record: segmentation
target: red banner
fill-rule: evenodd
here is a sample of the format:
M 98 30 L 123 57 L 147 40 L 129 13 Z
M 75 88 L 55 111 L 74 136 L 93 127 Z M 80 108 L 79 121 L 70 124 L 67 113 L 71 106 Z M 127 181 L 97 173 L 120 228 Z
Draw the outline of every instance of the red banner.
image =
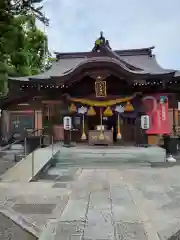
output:
M 168 114 L 168 97 L 167 95 L 159 94 L 154 94 L 152 95 L 146 96 L 141 100 L 143 100 L 143 104 L 145 111 L 145 113 L 149 116 L 150 122 L 150 126 L 148 130 L 145 132 L 148 134 L 170 134 L 170 130 Z

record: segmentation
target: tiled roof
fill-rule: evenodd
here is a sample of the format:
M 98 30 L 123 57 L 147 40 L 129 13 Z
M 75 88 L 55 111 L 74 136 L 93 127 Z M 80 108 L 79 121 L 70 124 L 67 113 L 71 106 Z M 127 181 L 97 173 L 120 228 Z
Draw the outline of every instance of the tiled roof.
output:
M 100 54 L 91 52 L 77 53 L 56 53 L 57 57 L 57 61 L 53 63 L 51 68 L 45 72 L 39 75 L 30 76 L 26 77 L 14 78 L 8 78 L 13 79 L 21 81 L 40 80 L 47 80 L 52 78 L 50 77 L 62 77 L 67 75 L 78 69 L 78 67 L 82 67 L 82 66 L 92 62 L 97 63 L 103 62 L 114 63 L 117 67 L 121 68 L 125 71 L 129 72 L 131 74 L 136 74 L 141 75 L 145 74 L 152 75 L 161 75 L 175 73 L 175 70 L 164 69 L 157 63 L 155 55 L 152 55 L 152 51 L 153 47 L 149 48 L 125 50 L 121 50 L 113 51 L 107 48 L 103 49 L 109 54 Z M 179 71 L 174 76 L 180 76 Z

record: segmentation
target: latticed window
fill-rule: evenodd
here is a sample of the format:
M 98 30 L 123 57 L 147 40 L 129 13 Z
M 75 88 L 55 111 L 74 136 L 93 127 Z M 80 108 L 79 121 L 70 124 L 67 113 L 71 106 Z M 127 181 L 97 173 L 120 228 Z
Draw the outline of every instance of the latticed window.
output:
M 24 129 L 34 129 L 34 116 L 32 115 L 12 115 L 12 130 L 14 131 L 18 130 L 16 131 L 20 131 Z

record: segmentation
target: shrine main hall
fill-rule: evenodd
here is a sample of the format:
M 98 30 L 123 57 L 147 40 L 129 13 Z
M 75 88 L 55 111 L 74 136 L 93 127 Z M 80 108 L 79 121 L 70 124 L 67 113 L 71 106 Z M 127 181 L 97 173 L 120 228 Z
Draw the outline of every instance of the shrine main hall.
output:
M 145 136 L 149 144 L 159 144 L 161 138 L 164 134 L 178 135 L 179 131 L 180 121 L 178 106 L 180 87 L 180 72 L 172 69 L 165 69 L 159 65 L 153 52 L 154 47 L 138 49 L 118 50 L 113 50 L 110 45 L 109 41 L 102 35 L 95 42 L 93 49 L 87 52 L 74 52 L 62 53 L 56 52 L 56 61 L 53 62 L 51 68 L 38 75 L 23 77 L 10 77 L 8 82 L 9 92 L 7 96 L 1 99 L 0 103 L 1 113 L 1 137 L 6 138 L 11 136 L 21 134 L 24 128 L 28 131 L 51 128 L 55 140 L 60 141 L 64 139 L 63 119 L 66 115 L 72 118 L 71 138 L 72 142 L 86 142 L 91 145 L 102 144 L 110 145 L 115 144 L 136 144 L 142 142 Z M 146 130 L 142 129 L 141 118 L 142 115 L 149 116 L 149 126 Z

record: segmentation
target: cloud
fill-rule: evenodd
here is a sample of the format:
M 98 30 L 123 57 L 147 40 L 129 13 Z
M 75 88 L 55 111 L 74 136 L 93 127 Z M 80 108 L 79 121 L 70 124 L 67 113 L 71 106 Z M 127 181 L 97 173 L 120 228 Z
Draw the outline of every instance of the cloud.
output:
M 158 62 L 165 68 L 171 68 L 180 69 L 180 16 L 179 12 L 180 8 L 180 0 L 165 0 L 153 0 L 149 1 L 139 0 L 128 0 L 124 1 L 120 0 L 98 0 L 94 1 L 90 0 L 45 0 L 44 7 L 46 15 L 50 18 L 50 25 L 47 30 L 49 41 L 49 46 L 52 51 L 68 52 L 73 51 L 88 51 L 92 49 L 95 39 L 99 36 L 99 32 L 103 29 L 105 37 L 109 39 L 112 48 L 116 49 L 139 48 L 143 47 L 156 46 L 155 52 L 157 55 Z

